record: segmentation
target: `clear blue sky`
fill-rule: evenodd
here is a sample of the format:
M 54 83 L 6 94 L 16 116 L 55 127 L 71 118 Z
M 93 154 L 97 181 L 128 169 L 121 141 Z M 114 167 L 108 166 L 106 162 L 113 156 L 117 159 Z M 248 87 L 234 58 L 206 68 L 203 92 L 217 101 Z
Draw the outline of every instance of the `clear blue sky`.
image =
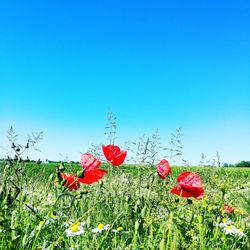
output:
M 118 119 L 118 142 L 122 145 L 124 141 L 137 138 L 144 133 L 151 134 L 156 128 L 160 129 L 163 144 L 168 144 L 170 134 L 176 127 L 183 126 L 184 136 L 184 157 L 194 164 L 199 162 L 202 151 L 212 159 L 218 150 L 223 161 L 234 163 L 241 160 L 250 160 L 250 1 L 144 1 L 70 1 L 53 1 L 2 1 L 0 5 L 0 139 L 1 145 L 6 145 L 5 132 L 11 125 L 20 133 L 25 135 L 32 131 L 44 130 L 44 139 L 41 144 L 40 158 L 58 158 L 60 153 L 76 160 L 80 157 L 78 152 L 87 150 L 91 142 L 99 143 L 106 142 L 103 129 L 108 108 L 112 108 Z

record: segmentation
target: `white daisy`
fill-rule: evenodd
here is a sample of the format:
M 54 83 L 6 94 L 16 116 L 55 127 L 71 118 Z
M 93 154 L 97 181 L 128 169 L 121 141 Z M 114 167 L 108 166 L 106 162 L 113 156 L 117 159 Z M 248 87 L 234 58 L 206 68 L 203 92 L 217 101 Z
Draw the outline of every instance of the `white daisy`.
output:
M 222 230 L 225 232 L 226 236 L 227 234 L 232 235 L 232 234 L 240 236 L 246 236 L 244 232 L 243 233 L 243 229 L 239 229 L 234 226 L 230 225 L 228 226 L 227 226 Z
M 114 233 L 130 233 L 128 231 L 124 231 L 123 227 L 119 227 L 116 229 L 115 229 L 110 230 Z
M 69 228 L 65 230 L 65 232 L 68 237 L 72 237 L 78 235 L 80 235 L 84 233 L 84 229 L 83 226 L 87 223 L 85 222 L 78 222 L 71 224 Z
M 108 224 L 106 225 L 102 224 L 98 224 L 97 228 L 94 228 L 92 231 L 92 233 L 100 233 L 100 232 L 108 230 L 110 227 L 110 225 Z
M 213 225 L 219 227 L 223 228 L 230 225 L 232 222 L 230 219 L 225 218 L 224 217 L 220 223 L 218 223 L 214 221 Z

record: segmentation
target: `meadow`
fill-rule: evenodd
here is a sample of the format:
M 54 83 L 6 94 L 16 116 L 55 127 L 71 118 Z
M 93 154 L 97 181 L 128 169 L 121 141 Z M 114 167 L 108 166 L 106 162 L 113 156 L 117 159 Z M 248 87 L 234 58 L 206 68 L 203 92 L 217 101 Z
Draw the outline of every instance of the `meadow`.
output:
M 84 185 L 71 192 L 67 186 L 56 183 L 56 164 L 15 163 L 13 167 L 3 161 L 0 166 L 1 181 L 0 198 L 0 249 L 94 249 L 161 249 L 191 249 L 250 249 L 250 169 L 244 168 L 190 167 L 182 167 L 172 166 L 172 172 L 164 179 L 159 178 L 155 166 L 143 165 L 128 165 L 124 164 L 117 167 L 102 163 L 101 168 L 108 170 L 106 175 L 100 180 L 90 185 Z M 183 171 L 189 171 L 197 173 L 201 178 L 204 189 L 204 195 L 202 199 L 198 200 L 192 197 L 186 198 L 168 192 L 177 184 L 176 178 Z M 66 173 L 76 173 L 81 169 L 80 164 L 65 164 L 63 168 Z M 234 210 L 225 209 L 225 203 Z

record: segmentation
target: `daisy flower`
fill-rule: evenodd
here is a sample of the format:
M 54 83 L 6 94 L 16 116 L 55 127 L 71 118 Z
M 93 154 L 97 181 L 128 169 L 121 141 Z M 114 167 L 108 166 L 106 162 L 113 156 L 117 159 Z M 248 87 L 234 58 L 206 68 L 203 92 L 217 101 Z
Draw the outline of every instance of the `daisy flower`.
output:
M 106 225 L 102 224 L 98 224 L 97 228 L 94 228 L 92 231 L 92 233 L 102 233 L 100 232 L 105 231 L 109 229 L 110 227 L 110 225 L 108 224 Z
M 227 236 L 228 234 L 230 235 L 234 234 L 235 235 L 242 236 L 246 236 L 244 232 L 243 233 L 243 229 L 239 229 L 232 225 L 228 225 L 230 226 L 226 226 L 223 230 Z
M 84 233 L 84 229 L 83 226 L 87 223 L 85 222 L 76 222 L 72 224 L 71 224 L 69 228 L 65 230 L 65 232 L 68 237 L 72 237 L 78 235 L 80 235 Z
M 112 229 L 112 232 L 115 233 L 128 233 L 128 231 L 124 231 L 124 228 L 123 227 L 119 227 L 116 229 Z

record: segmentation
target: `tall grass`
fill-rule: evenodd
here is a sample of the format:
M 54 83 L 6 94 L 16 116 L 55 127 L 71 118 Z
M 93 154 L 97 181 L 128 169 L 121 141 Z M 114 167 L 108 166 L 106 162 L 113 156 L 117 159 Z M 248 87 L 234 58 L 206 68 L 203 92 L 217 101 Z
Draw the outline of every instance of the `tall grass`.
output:
M 173 167 L 173 172 L 167 179 L 162 180 L 157 176 L 155 168 L 146 166 L 126 165 L 113 169 L 112 173 L 108 173 L 102 181 L 91 185 L 87 185 L 76 191 L 60 190 L 54 185 L 55 171 L 55 164 L 44 164 L 38 165 L 29 163 L 24 165 L 24 171 L 22 175 L 23 188 L 20 192 L 16 202 L 9 205 L 5 202 L 6 209 L 10 209 L 8 214 L 1 206 L 0 222 L 0 249 L 110 249 L 207 249 L 250 249 L 249 236 L 249 228 L 250 222 L 249 218 L 250 208 L 249 204 L 250 194 L 249 190 L 250 186 L 249 178 L 250 173 L 248 169 L 234 169 L 200 168 L 196 167 L 190 168 L 185 168 L 186 171 L 195 171 L 201 175 L 206 195 L 202 200 L 186 199 L 170 194 L 169 190 L 176 185 L 176 177 L 184 168 Z M 243 229 L 245 236 L 231 235 L 226 235 L 222 229 L 214 224 L 219 223 L 224 219 L 231 219 L 234 226 Z M 64 231 L 70 226 L 64 224 L 72 220 L 74 222 L 87 222 L 84 226 L 84 233 L 78 236 L 68 237 Z M 96 228 L 99 223 L 109 224 L 110 228 L 100 233 L 92 233 L 92 229 Z M 235 213 L 227 214 L 221 210 L 225 202 L 236 208 Z M 67 172 L 76 172 L 79 166 L 75 165 L 66 165 Z M 10 167 L 5 174 L 9 176 L 14 175 Z M 121 226 L 124 230 L 112 232 Z M 3 166 L 1 166 L 1 178 L 3 175 Z M 11 225 L 8 231 L 6 225 Z M 6 218 L 3 213 L 10 215 Z M 3 185 L 3 177 L 0 184 Z M 8 223 L 4 219 L 9 218 Z

